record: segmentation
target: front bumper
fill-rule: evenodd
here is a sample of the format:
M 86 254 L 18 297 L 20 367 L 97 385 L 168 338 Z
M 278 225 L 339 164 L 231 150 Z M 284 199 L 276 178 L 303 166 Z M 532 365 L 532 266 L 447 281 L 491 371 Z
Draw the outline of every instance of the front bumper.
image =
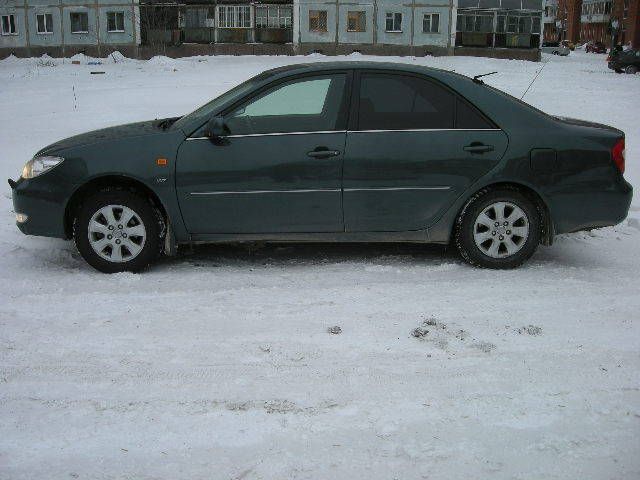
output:
M 65 207 L 70 194 L 69 184 L 60 183 L 41 177 L 26 180 L 21 177 L 18 181 L 8 180 L 12 190 L 13 205 L 15 214 L 22 214 L 27 216 L 26 221 L 16 222 L 17 227 L 25 234 L 61 238 L 67 238 L 65 227 Z

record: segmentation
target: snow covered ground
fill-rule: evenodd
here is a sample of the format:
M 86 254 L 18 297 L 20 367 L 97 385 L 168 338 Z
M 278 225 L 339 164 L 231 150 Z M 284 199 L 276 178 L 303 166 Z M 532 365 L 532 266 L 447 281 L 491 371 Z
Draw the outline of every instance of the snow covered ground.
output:
M 562 236 L 553 247 L 543 247 L 523 269 L 503 272 L 476 270 L 461 263 L 455 253 L 436 246 L 338 246 L 202 247 L 191 254 L 163 261 L 144 274 L 102 275 L 88 268 L 69 242 L 23 236 L 15 227 L 8 185 L 0 197 L 0 478 L 5 479 L 445 479 L 632 479 L 640 476 L 640 200 L 635 199 L 629 219 L 614 228 Z M 207 57 L 176 60 L 157 58 L 147 62 L 103 60 L 103 66 L 77 65 L 58 59 L 0 60 L 0 176 L 14 178 L 37 149 L 63 137 L 109 125 L 185 113 L 257 72 L 281 64 L 324 59 L 315 57 Z M 471 75 L 498 70 L 486 82 L 520 97 L 538 70 L 544 68 L 524 99 L 550 113 L 602 122 L 622 128 L 627 134 L 627 178 L 640 187 L 640 75 L 617 75 L 607 69 L 603 56 L 574 52 L 567 58 L 544 56 L 544 63 L 456 57 L 391 60 L 424 64 Z M 336 335 L 326 331 L 337 324 L 343 332 Z

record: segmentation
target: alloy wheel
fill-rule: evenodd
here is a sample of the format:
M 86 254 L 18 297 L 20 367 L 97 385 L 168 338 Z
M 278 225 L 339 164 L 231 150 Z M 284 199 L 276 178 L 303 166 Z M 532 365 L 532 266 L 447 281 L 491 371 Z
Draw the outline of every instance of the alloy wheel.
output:
M 123 205 L 107 205 L 95 212 L 89 221 L 88 230 L 88 239 L 93 250 L 102 258 L 110 262 L 118 263 L 127 262 L 138 256 L 143 249 L 146 239 L 146 230 L 140 216 L 132 209 Z
M 515 254 L 524 246 L 529 235 L 529 221 L 524 211 L 514 203 L 501 201 L 491 204 L 482 210 L 474 222 L 473 235 L 476 247 L 486 255 L 492 258 L 504 258 Z

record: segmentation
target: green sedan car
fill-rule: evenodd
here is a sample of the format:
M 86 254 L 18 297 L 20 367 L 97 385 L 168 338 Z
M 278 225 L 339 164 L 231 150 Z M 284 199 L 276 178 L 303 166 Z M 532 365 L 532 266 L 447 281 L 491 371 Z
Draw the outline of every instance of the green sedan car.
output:
M 455 73 L 411 65 L 370 62 L 333 62 L 294 65 L 267 71 L 243 83 L 186 116 L 112 127 L 69 138 L 42 149 L 25 165 L 19 181 L 10 180 L 18 228 L 26 234 L 74 239 L 79 251 L 89 264 L 103 272 L 140 271 L 161 254 L 173 254 L 179 244 L 253 241 L 454 243 L 464 259 L 473 265 L 490 268 L 514 268 L 526 261 L 541 243 L 549 246 L 556 234 L 618 224 L 627 216 L 633 189 L 624 179 L 624 133 L 614 128 L 583 121 L 550 116 L 482 82 Z

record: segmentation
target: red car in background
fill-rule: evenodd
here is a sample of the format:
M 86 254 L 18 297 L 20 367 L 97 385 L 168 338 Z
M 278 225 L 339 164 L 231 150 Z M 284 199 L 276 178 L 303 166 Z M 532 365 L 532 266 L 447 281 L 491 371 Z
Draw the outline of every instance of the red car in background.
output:
M 585 51 L 588 53 L 607 53 L 607 48 L 604 43 L 597 41 L 595 42 L 589 42 L 586 44 Z

